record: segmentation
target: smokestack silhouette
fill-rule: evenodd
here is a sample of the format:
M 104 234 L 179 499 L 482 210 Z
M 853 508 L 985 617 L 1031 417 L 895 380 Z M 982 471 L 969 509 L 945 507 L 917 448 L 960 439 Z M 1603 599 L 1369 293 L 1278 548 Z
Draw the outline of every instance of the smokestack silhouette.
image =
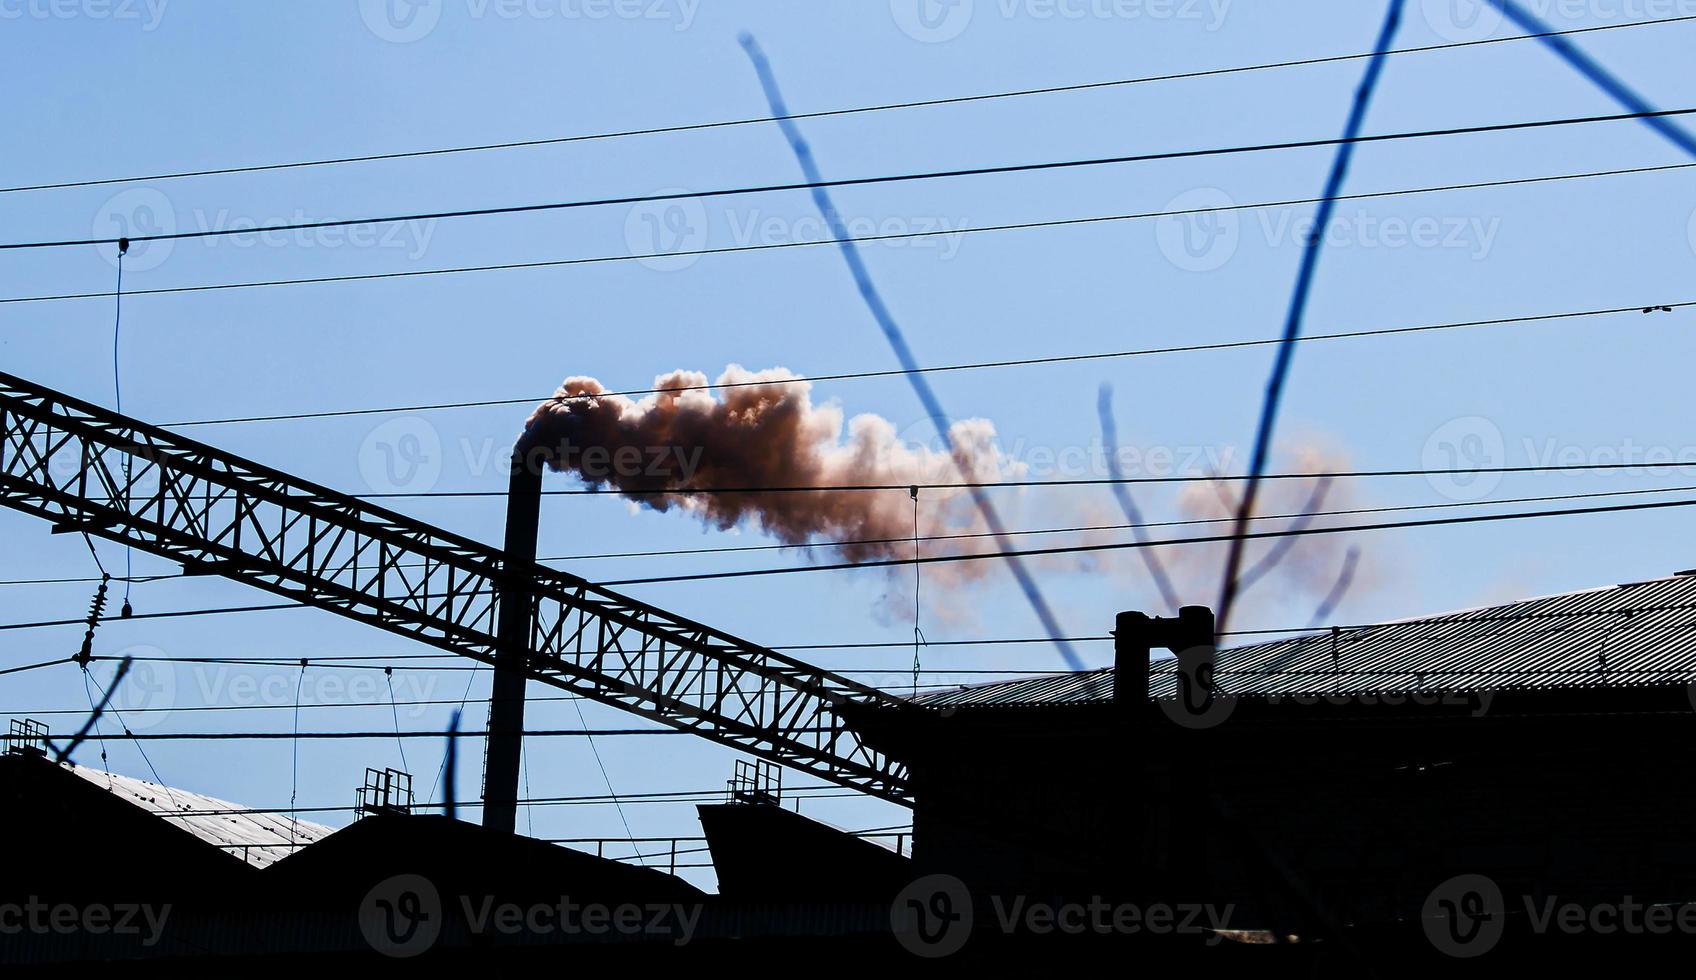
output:
M 750 523 L 788 545 L 842 539 L 870 542 L 844 545 L 839 550 L 851 560 L 911 555 L 912 513 L 908 492 L 836 490 L 773 493 L 737 492 L 748 488 L 956 482 L 961 479 L 948 453 L 903 442 L 892 422 L 870 413 L 846 419 L 839 406 L 813 404 L 810 383 L 783 369 L 754 372 L 732 364 L 718 379 L 716 396 L 702 373 L 680 370 L 656 379 L 657 392 L 638 401 L 610 393 L 593 377 L 572 377 L 529 418 L 519 446 L 556 470 L 574 473 L 587 483 L 627 494 L 641 505 L 662 512 L 680 508 L 719 530 Z M 1015 469 L 995 446 L 993 425 L 983 420 L 964 420 L 952 427 L 967 471 L 973 479 L 1002 480 Z M 930 491 L 926 497 L 930 530 L 977 530 L 980 522 L 968 498 L 958 491 Z M 677 490 L 716 490 L 728 492 L 685 494 Z M 982 542 L 958 545 L 987 551 Z

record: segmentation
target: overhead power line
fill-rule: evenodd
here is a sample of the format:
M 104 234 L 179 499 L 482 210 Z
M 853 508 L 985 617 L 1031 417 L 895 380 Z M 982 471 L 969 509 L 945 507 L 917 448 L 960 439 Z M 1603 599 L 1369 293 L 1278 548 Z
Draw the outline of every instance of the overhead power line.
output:
M 1367 338 L 1622 314 L 1640 314 L 1650 306 L 1679 311 L 1696 305 L 1696 300 L 1668 304 L 1659 300 L 1606 308 L 1385 328 L 1374 328 L 1301 335 L 1296 342 Z M 520 405 L 531 406 L 560 399 L 556 394 L 507 398 L 201 419 L 162 423 L 162 428 L 176 428 L 411 413 Z M 1231 341 L 962 363 L 916 368 L 918 372 L 939 373 L 1045 365 L 1251 348 L 1276 345 L 1279 338 L 1259 338 Z M 637 397 L 693 391 L 720 391 L 759 386 L 779 386 L 896 377 L 909 373 L 904 368 L 820 374 L 795 379 L 728 382 L 621 390 L 602 393 L 599 397 Z
M 219 291 L 424 278 L 452 275 L 531 270 L 697 256 L 741 254 L 856 243 L 874 243 L 994 233 L 1295 206 L 1317 203 L 1316 197 L 1224 206 L 1092 216 L 958 228 L 951 230 L 921 231 L 738 246 L 596 256 L 403 271 L 205 284 L 126 291 L 128 297 L 185 294 Z M 1539 184 L 1549 182 L 1683 170 L 1696 164 L 1674 164 L 1456 184 L 1344 195 L 1337 200 L 1367 200 L 1456 191 Z M 70 301 L 114 297 L 115 292 L 85 292 L 0 298 L 0 305 Z
M 1643 503 L 1415 520 L 1410 521 L 1298 528 L 1246 532 L 1246 539 L 1274 538 L 1526 520 L 1539 518 L 1666 509 L 1696 504 L 1696 500 L 1676 500 Z M 893 559 L 604 581 L 597 584 L 605 587 L 721 579 L 984 560 L 1002 556 L 995 552 L 958 555 L 935 555 L 906 559 Z M 1184 538 L 1106 543 L 1019 550 L 1020 556 L 1039 556 L 1128 550 L 1143 547 L 1181 546 L 1229 541 L 1232 535 L 1210 535 Z M 265 605 L 137 614 L 129 619 L 171 618 L 288 609 L 307 608 L 305 603 L 291 602 Z M 0 624 L 0 631 L 86 625 L 85 619 Z M 1292 629 L 1228 631 L 1228 635 L 1302 632 Z M 481 667 L 440 666 L 415 668 L 426 670 L 475 670 Z M 1469 471 L 1480 473 L 1522 471 L 1526 468 L 1494 468 Z M 166 658 L 189 662 L 201 659 L 216 663 L 216 658 Z M 278 665 L 298 665 L 300 659 L 278 660 Z M 351 669 L 376 669 L 353 664 L 341 664 Z M 1281 478 L 1289 474 L 1268 474 L 1265 479 Z M 52 661 L 29 668 L 50 666 L 63 661 Z M 1534 469 L 1584 469 L 1577 467 L 1530 468 Z M 1338 478 L 1345 474 L 1310 474 Z M 101 621 L 117 621 L 119 617 L 108 617 Z M 1648 466 L 1656 464 L 1618 464 Z
M 1665 493 L 1696 492 L 1696 486 L 1543 495 L 1483 500 L 1367 507 L 1256 515 L 1253 521 L 1307 520 L 1313 518 L 1548 502 L 1564 500 L 1602 498 Z M 910 536 L 902 538 L 840 539 L 797 544 L 735 546 L 596 554 L 540 559 L 547 562 L 581 561 L 620 558 L 671 557 L 754 552 L 792 551 L 806 549 L 887 544 L 892 545 L 906 544 L 916 540 Z M 1230 523 L 1234 517 L 1221 517 L 1031 529 L 1013 529 L 1006 532 L 1009 536 L 1022 536 L 1148 529 Z M 986 532 L 922 535 L 916 539 L 922 542 L 978 540 L 994 536 Z
M 600 207 L 708 199 L 794 191 L 891 184 L 1022 173 L 1033 173 L 1184 159 L 1210 158 L 1232 155 L 1518 131 L 1644 119 L 1663 119 L 1696 113 L 1696 107 L 1476 125 L 1331 138 L 1287 141 L 1020 164 L 974 167 L 855 178 L 842 178 L 589 199 L 270 225 L 256 228 L 227 228 L 128 236 L 129 242 L 176 241 L 396 223 L 553 212 Z M 40 249 L 119 244 L 119 237 L 0 243 L 0 251 Z
M 157 813 L 162 818 L 177 818 L 289 813 L 332 813 L 355 812 L 359 807 L 352 805 L 322 805 L 316 806 L 250 808 L 238 807 Z M 622 794 L 618 798 L 629 802 L 644 803 L 682 802 L 686 803 L 722 801 L 727 794 L 723 786 L 713 789 Z M 832 785 L 809 785 L 792 788 L 784 786 L 784 797 L 798 796 L 804 799 L 812 799 L 862 795 L 857 792 Z M 613 797 L 584 795 L 568 797 L 530 797 L 517 800 L 520 805 L 592 805 L 613 803 Z M 477 808 L 484 806 L 480 800 L 458 802 L 460 807 Z
M 328 740 L 486 738 L 490 733 L 485 730 L 458 730 L 446 732 L 437 730 L 397 731 L 391 729 L 378 731 L 262 732 L 193 732 L 143 733 L 102 736 L 88 735 L 83 741 L 126 741 L 132 739 L 148 741 L 231 741 Z M 659 728 L 611 728 L 607 729 L 545 729 L 525 730 L 520 734 L 529 738 L 579 737 L 699 736 L 698 732 L 687 729 Z M 794 733 L 829 733 L 832 729 L 815 726 L 786 729 Z
M 750 126 L 788 120 L 817 119 L 1106 89 L 1159 82 L 1212 77 L 1349 62 L 1370 57 L 1370 53 L 1353 53 L 1266 63 L 959 96 L 812 111 L 781 116 L 765 116 L 439 148 L 332 157 L 288 162 L 166 172 L 125 177 L 101 178 L 0 187 L 0 194 L 64 189 L 313 168 L 567 144 Z M 1507 43 L 1554 36 L 1569 36 L 1695 21 L 1695 14 L 1519 35 L 1392 49 L 1390 55 L 1424 53 Z
M 1011 553 L 1025 557 L 1106 552 L 1143 548 L 1228 542 L 1238 537 L 1249 540 L 1514 521 L 1545 518 L 1666 509 L 1696 505 L 1695 499 L 1564 509 L 1350 525 L 1295 528 L 1160 540 L 1120 542 L 1047 548 L 1019 549 Z M 1005 557 L 1006 551 L 958 555 L 938 555 L 853 562 L 614 580 L 600 583 L 605 587 L 756 577 L 817 572 L 992 560 Z
M 256 612 L 284 609 L 306 608 L 305 603 L 289 602 L 285 603 L 131 614 L 128 618 L 112 615 L 102 617 L 99 622 L 117 622 Z M 87 618 L 79 619 L 0 624 L 0 631 L 18 630 L 71 625 L 87 626 Z
M 644 489 L 639 488 L 543 490 L 547 496 L 615 496 L 630 497 L 837 492 L 908 492 L 914 485 L 923 490 L 1032 489 L 1126 485 L 1218 483 L 1235 483 L 1250 480 L 1246 474 L 1218 474 L 1203 476 L 1169 476 L 1105 477 L 918 483 L 882 483 L 744 486 Z M 1289 471 L 1260 474 L 1258 480 L 1359 479 L 1566 472 L 1604 472 L 1630 470 L 1696 469 L 1696 459 L 1675 459 L 1662 461 L 1564 463 L 1464 468 L 1412 468 L 1345 471 Z M 453 490 L 354 494 L 358 499 L 428 499 L 507 498 L 507 491 L 483 490 Z
M 1696 492 L 1696 485 L 1554 494 L 1468 501 L 1379 506 L 1255 515 L 1256 522 L 1447 509 L 1647 495 L 1651 494 Z M 870 545 L 911 543 L 912 537 L 892 538 L 834 539 L 792 544 L 748 545 L 667 549 L 542 557 L 538 561 L 547 563 L 615 559 L 651 558 L 790 551 Z M 1228 523 L 1234 518 L 1223 517 L 1043 528 L 1009 529 L 1008 536 L 1029 536 L 1180 527 Z M 0 586 L 86 584 L 101 581 L 98 577 L 0 581 Z M 981 539 L 994 536 L 985 532 L 922 535 L 917 539 L 923 543 Z M 152 576 L 149 580 L 188 580 L 183 576 Z M 360 659 L 390 661 L 391 657 L 331 658 L 339 660 Z M 401 563 L 402 568 L 424 567 L 418 563 Z

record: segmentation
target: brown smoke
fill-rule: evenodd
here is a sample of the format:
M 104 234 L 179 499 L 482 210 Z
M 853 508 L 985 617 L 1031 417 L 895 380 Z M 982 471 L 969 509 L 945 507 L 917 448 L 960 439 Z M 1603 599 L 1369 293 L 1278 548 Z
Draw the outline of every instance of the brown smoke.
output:
M 705 374 L 680 370 L 656 379 L 657 392 L 638 401 L 610 393 L 593 377 L 572 377 L 528 419 L 523 445 L 543 452 L 552 469 L 573 472 L 587 483 L 626 493 L 643 505 L 664 512 L 679 508 L 722 530 L 749 524 L 789 545 L 848 540 L 838 550 L 851 561 L 912 555 L 913 509 L 908 494 L 899 491 L 737 492 L 762 487 L 894 485 L 958 482 L 962 477 L 948 453 L 902 441 L 891 421 L 867 413 L 848 419 L 837 405 L 812 403 L 810 383 L 781 368 L 756 372 L 732 364 L 718 379 L 722 398 L 709 391 Z M 1012 478 L 1022 471 L 997 448 L 993 425 L 985 420 L 964 420 L 953 424 L 952 435 L 969 478 L 986 481 Z M 978 529 L 979 518 L 963 491 L 924 491 L 920 534 L 960 533 Z M 711 493 L 669 493 L 684 489 L 720 491 Z M 944 553 L 927 545 L 926 554 Z
M 1245 582 L 1252 571 L 1257 574 L 1243 595 L 1245 607 L 1280 625 L 1305 622 L 1315 603 L 1334 585 L 1350 544 L 1366 544 L 1351 591 L 1357 595 L 1381 586 L 1383 542 L 1365 542 L 1348 535 L 1319 534 L 1289 538 L 1264 538 L 1248 542 L 1242 569 Z M 1314 511 L 1327 512 L 1346 511 L 1363 506 L 1353 480 L 1295 479 L 1266 482 L 1256 502 L 1254 531 L 1345 525 L 1359 519 L 1344 515 L 1303 519 L 1288 516 Z M 1176 498 L 1180 519 L 1218 522 L 1196 526 L 1177 536 L 1201 536 L 1227 532 L 1242 492 L 1241 481 L 1216 480 L 1187 484 Z M 1182 591 L 1210 604 L 1220 588 L 1219 580 L 1228 544 L 1212 543 L 1160 550 Z M 1325 474 L 1352 470 L 1349 456 L 1313 440 L 1304 440 L 1277 453 L 1272 471 Z
M 754 493 L 750 488 L 958 483 L 964 476 L 948 452 L 905 440 L 893 422 L 871 413 L 847 417 L 838 405 L 811 401 L 811 383 L 781 368 L 754 372 L 732 364 L 710 389 L 704 373 L 680 370 L 660 377 L 641 401 L 611 393 L 594 377 L 572 377 L 530 416 L 520 445 L 543 456 L 550 467 L 620 493 L 657 512 L 682 511 L 719 530 L 752 527 L 785 544 L 827 547 L 851 561 L 913 556 L 914 504 L 905 490 Z M 1083 533 L 1014 537 L 1014 548 L 1035 548 L 1126 540 L 1129 532 L 1100 527 L 1123 521 L 1105 491 L 996 492 L 1008 528 L 1097 527 Z M 1304 620 L 1335 580 L 1347 540 L 1324 535 L 1297 539 L 1244 598 L 1249 608 L 1273 606 L 1272 618 Z M 1001 549 L 965 490 L 922 490 L 918 522 L 924 556 L 983 554 Z M 971 418 L 953 423 L 950 432 L 968 481 L 987 482 L 1028 479 L 1028 467 L 1003 452 L 991 421 Z M 924 566 L 925 622 L 965 621 L 973 614 L 959 587 L 991 574 L 997 562 L 973 561 Z M 1143 565 L 1129 552 L 1043 556 L 1029 562 L 1038 573 L 1070 573 L 1100 570 L 1126 582 L 1125 605 L 1156 609 Z M 1153 487 L 1133 487 L 1151 515 L 1171 512 L 1193 521 L 1230 516 L 1238 483 L 1187 483 L 1176 498 Z M 1212 604 L 1217 596 L 1223 544 L 1158 548 L 1186 602 Z M 1301 512 L 1320 499 L 1319 510 L 1353 507 L 1349 481 L 1335 481 L 1322 488 L 1313 479 L 1268 482 L 1260 496 L 1262 516 Z M 1343 455 L 1305 444 L 1281 451 L 1277 470 L 1331 473 L 1349 468 Z M 912 617 L 912 569 L 894 568 L 880 613 L 892 619 Z M 1152 528 L 1147 535 L 1155 540 L 1221 533 L 1228 523 Z M 1246 569 L 1280 546 L 1273 539 L 1250 543 Z M 1266 521 L 1258 527 L 1289 527 L 1290 521 Z M 915 438 L 933 437 L 929 422 Z

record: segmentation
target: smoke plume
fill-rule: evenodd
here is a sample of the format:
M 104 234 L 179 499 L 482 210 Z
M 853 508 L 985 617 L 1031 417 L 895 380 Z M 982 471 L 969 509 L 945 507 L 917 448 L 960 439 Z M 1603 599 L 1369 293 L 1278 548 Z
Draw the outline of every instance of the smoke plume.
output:
M 592 377 L 572 377 L 530 416 L 520 445 L 551 466 L 658 512 L 682 511 L 714 529 L 753 528 L 787 545 L 808 546 L 854 561 L 913 557 L 915 509 L 907 486 L 971 481 L 1013 481 L 1031 478 L 1027 465 L 1003 451 L 992 423 L 981 418 L 956 421 L 950 428 L 961 466 L 946 451 L 905 439 L 894 422 L 873 414 L 846 415 L 838 405 L 813 403 L 811 383 L 781 368 L 755 372 L 733 364 L 711 385 L 703 373 L 678 370 L 655 379 L 654 392 L 637 400 L 609 391 Z M 1252 542 L 1245 570 L 1261 562 L 1260 581 L 1250 592 L 1251 605 L 1290 605 L 1284 619 L 1304 620 L 1335 581 L 1346 543 L 1334 536 Z M 1078 489 L 1045 491 L 1001 490 L 995 498 L 1010 529 L 1075 528 L 1073 534 L 1014 537 L 1018 548 L 1125 541 L 1129 536 L 1106 490 Z M 965 556 L 999 550 L 966 490 L 924 489 L 917 510 L 920 555 Z M 1140 560 L 1127 552 L 1039 556 L 1030 565 L 1047 574 L 1099 571 L 1123 582 L 1123 607 L 1162 608 Z M 994 572 L 996 561 L 927 564 L 923 570 L 926 622 L 965 621 L 973 615 L 960 587 Z M 1216 597 L 1223 545 L 1160 548 L 1186 602 L 1211 604 Z M 1234 510 L 1236 485 L 1203 481 L 1148 497 L 1150 512 L 1201 521 L 1228 516 Z M 1261 513 L 1270 515 L 1349 506 L 1353 502 L 1343 481 L 1285 480 L 1270 484 L 1261 496 Z M 1309 473 L 1346 470 L 1347 458 L 1305 444 L 1280 452 L 1284 467 Z M 913 570 L 894 568 L 880 614 L 911 621 Z M 1153 540 L 1216 533 L 1227 524 L 1196 524 L 1150 530 Z M 753 492 L 759 488 L 838 487 L 893 484 L 894 490 L 829 489 L 806 492 Z M 1290 526 L 1290 521 L 1266 521 L 1259 528 Z
M 835 549 L 850 560 L 912 556 L 913 500 L 903 491 L 829 490 L 810 492 L 750 492 L 758 488 L 956 483 L 962 476 L 948 453 L 904 441 L 891 421 L 869 413 L 847 418 L 836 404 L 813 404 L 810 383 L 781 368 L 755 372 L 733 364 L 717 379 L 718 398 L 701 372 L 677 371 L 656 379 L 655 392 L 638 401 L 610 393 L 594 377 L 569 377 L 554 398 L 538 408 L 527 422 L 522 445 L 542 453 L 551 469 L 574 473 L 588 484 L 609 487 L 656 511 L 682 510 L 721 530 L 750 525 L 786 544 L 845 541 Z M 1024 471 L 999 451 L 992 423 L 976 418 L 953 423 L 952 432 L 967 478 L 976 482 L 1015 479 Z M 921 536 L 977 530 L 980 519 L 963 490 L 925 490 L 920 513 Z M 925 554 L 946 553 L 926 546 Z

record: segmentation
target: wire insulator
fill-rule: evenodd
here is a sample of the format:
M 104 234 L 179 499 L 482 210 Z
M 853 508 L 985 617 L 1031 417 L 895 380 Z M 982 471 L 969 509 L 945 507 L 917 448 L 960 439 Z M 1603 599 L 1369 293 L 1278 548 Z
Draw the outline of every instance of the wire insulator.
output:
M 90 604 L 87 626 L 79 654 L 73 659 L 85 668 L 91 659 L 93 638 L 97 627 L 104 613 L 111 576 L 103 574 L 100 583 Z

